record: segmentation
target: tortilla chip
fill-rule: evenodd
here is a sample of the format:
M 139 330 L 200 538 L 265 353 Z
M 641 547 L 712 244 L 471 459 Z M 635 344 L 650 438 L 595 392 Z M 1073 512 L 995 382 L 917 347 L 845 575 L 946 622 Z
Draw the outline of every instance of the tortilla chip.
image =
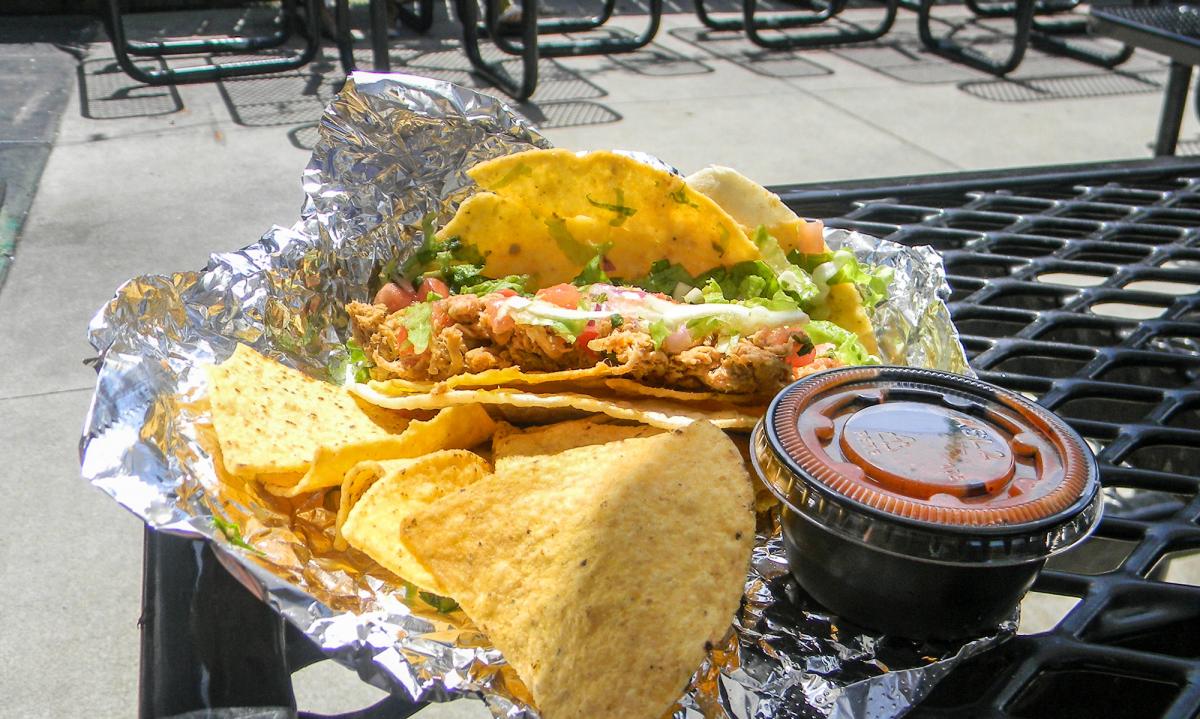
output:
M 493 459 L 498 473 L 524 462 L 578 447 L 602 444 L 633 438 L 658 435 L 663 431 L 643 424 L 632 425 L 612 423 L 601 419 L 588 418 L 529 428 L 523 430 L 508 426 L 500 428 L 493 436 L 492 447 Z
M 347 472 L 361 461 L 408 458 L 444 449 L 467 449 L 482 443 L 491 437 L 496 427 L 495 423 L 483 408 L 477 405 L 463 405 L 444 409 L 429 421 L 412 421 L 402 434 L 390 437 L 345 445 L 334 449 L 319 446 L 314 455 L 311 466 L 295 485 L 285 490 L 279 489 L 278 480 L 263 482 L 266 489 L 279 496 L 292 497 L 330 487 L 342 485 Z
M 552 382 L 571 382 L 589 379 L 609 377 L 627 372 L 628 368 L 598 364 L 591 368 L 545 372 L 530 372 L 517 367 L 487 370 L 479 373 L 456 375 L 440 381 L 421 381 L 398 379 L 369 381 L 369 386 L 380 393 L 393 396 L 402 396 L 406 394 L 437 391 L 462 387 L 498 387 L 512 385 L 542 384 Z
M 710 165 L 684 179 L 688 186 L 712 199 L 735 219 L 742 227 L 751 232 L 761 225 L 777 240 L 784 251 L 798 250 L 803 253 L 816 254 L 827 250 L 823 237 L 823 224 L 819 221 L 807 222 L 799 217 L 775 194 L 731 168 Z
M 851 283 L 830 285 L 826 305 L 830 320 L 839 326 L 856 334 L 867 351 L 875 355 L 879 355 L 879 349 L 871 322 L 865 311 L 857 288 Z
M 484 479 L 415 513 L 401 525 L 400 539 L 433 574 L 495 645 L 532 693 L 541 715 L 547 719 L 610 717 L 657 719 L 676 701 L 706 656 L 706 644 L 721 641 L 741 600 L 755 529 L 750 480 L 738 451 L 722 431 L 700 421 L 682 431 L 572 449 Z M 680 458 L 687 458 L 687 472 L 680 472 Z
M 663 259 L 683 266 L 693 275 L 759 257 L 759 251 L 738 223 L 709 198 L 688 189 L 682 178 L 633 159 L 610 152 L 574 153 L 566 149 L 525 151 L 483 162 L 467 172 L 482 189 L 462 203 L 454 218 L 439 233 L 439 238 L 458 237 L 486 257 L 484 275 L 494 278 L 518 273 L 530 277 L 527 287 L 534 289 L 572 280 L 605 246 L 610 278 L 633 278 L 645 275 L 654 261 Z
M 368 555 L 383 567 L 425 591 L 444 596 L 447 592 L 419 561 L 415 559 L 399 541 L 399 528 L 405 518 L 442 497 L 478 481 L 490 472 L 487 462 L 467 450 L 447 450 L 415 458 L 363 463 L 355 467 L 351 474 L 370 479 L 361 486 L 359 497 L 351 498 L 343 491 L 341 508 L 348 508 L 343 525 L 339 522 L 341 536 L 351 545 Z
M 664 429 L 679 429 L 697 421 L 708 421 L 724 429 L 751 430 L 762 414 L 762 408 L 721 405 L 713 403 L 685 403 L 650 397 L 632 398 L 603 397 L 574 393 L 539 394 L 507 388 L 450 390 L 436 393 L 416 394 L 394 397 L 382 394 L 365 385 L 354 385 L 351 390 L 368 402 L 387 408 L 404 410 L 433 409 L 465 404 L 486 404 L 524 407 L 571 408 L 597 414 L 604 414 L 614 418 L 639 422 Z
M 407 427 L 409 420 L 405 415 L 361 402 L 343 388 L 317 379 L 265 357 L 246 345 L 239 344 L 231 357 L 221 364 L 208 368 L 213 422 L 223 454 L 225 466 L 230 473 L 240 475 L 293 473 L 306 471 L 318 448 L 334 449 L 353 443 L 396 436 Z

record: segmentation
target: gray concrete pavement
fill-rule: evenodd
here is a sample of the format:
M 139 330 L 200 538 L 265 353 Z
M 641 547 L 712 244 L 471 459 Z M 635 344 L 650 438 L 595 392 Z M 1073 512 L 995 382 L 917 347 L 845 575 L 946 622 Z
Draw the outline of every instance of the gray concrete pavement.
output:
M 0 716 L 131 715 L 135 712 L 141 523 L 78 479 L 77 441 L 94 374 L 80 362 L 92 354 L 84 339 L 87 321 L 120 283 L 133 275 L 197 268 L 210 253 L 247 245 L 273 224 L 291 224 L 301 203 L 300 177 L 322 108 L 341 80 L 330 49 L 326 61 L 288 74 L 173 88 L 144 88 L 114 69 L 107 45 L 95 42 L 59 79 L 67 96 L 62 118 L 0 299 L 0 495 L 9 518 L 0 527 L 0 605 L 8 609 L 0 643 Z M 688 172 L 709 163 L 728 164 L 767 184 L 1139 157 L 1147 157 L 1157 121 L 1166 64 L 1156 56 L 1140 54 L 1117 73 L 1035 52 L 1012 79 L 1002 80 L 935 58 L 919 49 L 911 15 L 905 12 L 885 42 L 821 51 L 765 53 L 736 35 L 704 32 L 690 11 L 669 14 L 653 47 L 633 55 L 544 61 L 542 87 L 522 109 L 558 145 L 580 149 L 618 147 L 648 151 Z M 482 87 L 472 78 L 441 7 L 439 23 L 430 38 L 399 37 L 393 43 L 394 68 Z M 301 708 L 335 712 L 363 706 L 378 693 L 338 666 L 325 662 L 297 676 Z M 477 702 L 430 709 L 421 716 L 483 716 Z M 1051 602 L 1027 616 L 1032 631 L 1064 609 Z M 179 19 L 142 16 L 140 28 L 178 27 Z M 1189 112 L 1184 125 L 1184 142 L 1200 142 L 1200 129 Z M 865 21 L 874 11 L 855 11 L 849 17 Z M 221 15 L 209 27 L 237 20 Z M 632 30 L 637 19 L 616 23 Z

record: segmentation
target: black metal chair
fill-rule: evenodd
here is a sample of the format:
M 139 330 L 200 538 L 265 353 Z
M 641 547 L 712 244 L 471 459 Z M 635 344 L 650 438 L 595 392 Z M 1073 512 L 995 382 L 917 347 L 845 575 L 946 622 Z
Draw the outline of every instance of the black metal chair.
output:
M 924 46 L 936 54 L 998 76 L 1003 76 L 1017 69 L 1030 45 L 1046 52 L 1060 55 L 1110 69 L 1123 63 L 1131 57 L 1134 48 L 1126 45 L 1111 54 L 1072 46 L 1065 38 L 1087 34 L 1087 17 L 1075 16 L 1048 22 L 1038 17 L 1062 16 L 1072 12 L 1079 5 L 1081 0 L 1018 0 L 990 3 L 982 3 L 977 0 L 963 0 L 976 18 L 1010 18 L 1015 22 L 1011 49 L 1003 59 L 993 59 L 956 42 L 948 35 L 940 37 L 935 36 L 931 28 L 932 10 L 936 0 L 909 0 L 904 4 L 918 13 L 918 32 Z
M 1200 5 L 1161 5 L 1157 6 L 1126 6 L 1091 8 L 1092 30 L 1099 34 L 1167 56 L 1171 62 L 1154 149 L 1155 156 L 1169 156 L 1175 153 L 1193 67 L 1200 64 Z M 1200 117 L 1200 88 L 1197 88 L 1196 114 Z
M 648 45 L 656 35 L 661 23 L 663 0 L 649 0 L 647 22 L 642 32 L 632 37 L 617 36 L 577 39 L 540 40 L 543 35 L 562 35 L 599 29 L 613 17 L 617 0 L 605 0 L 599 14 L 581 18 L 540 18 L 536 0 L 524 0 L 518 23 L 507 25 L 501 22 L 500 0 L 484 0 L 484 18 L 480 22 L 478 0 L 456 0 L 456 10 L 463 27 L 463 46 L 470 62 L 477 73 L 518 100 L 526 100 L 536 91 L 539 58 L 630 53 Z M 481 38 L 489 38 L 501 52 L 521 58 L 521 74 L 519 80 L 513 78 L 499 62 L 489 62 L 483 58 L 480 42 Z
M 369 19 L 372 53 L 373 71 L 390 72 L 389 43 L 389 22 L 387 0 L 369 0 Z M 357 64 L 353 54 L 353 39 L 351 34 L 349 0 L 335 0 L 335 19 L 337 42 L 340 60 L 347 74 L 357 69 Z M 432 27 L 434 16 L 433 0 L 416 0 L 414 10 L 402 5 L 394 6 L 402 25 L 422 35 Z
M 297 0 L 281 0 L 280 29 L 270 34 L 251 36 L 227 36 L 200 38 L 169 38 L 148 42 L 128 39 L 125 33 L 121 0 L 107 0 L 107 11 L 101 15 L 118 64 L 127 75 L 140 82 L 150 85 L 177 84 L 208 81 L 225 78 L 286 71 L 304 66 L 316 56 L 320 46 L 320 0 L 303 0 L 303 13 L 298 12 Z M 147 69 L 136 64 L 132 57 L 162 58 L 168 56 L 203 53 L 224 54 L 246 54 L 279 47 L 287 43 L 297 29 L 303 35 L 305 43 L 302 49 L 280 56 L 190 67 Z
M 695 0 L 695 8 L 698 17 L 705 26 L 714 30 L 744 30 L 750 40 L 759 46 L 769 49 L 790 49 L 823 47 L 872 41 L 884 36 L 894 23 L 899 0 L 881 0 L 885 8 L 885 15 L 874 28 L 847 31 L 790 33 L 782 32 L 789 29 L 805 28 L 825 22 L 838 16 L 847 6 L 849 0 L 815 0 L 813 10 L 774 12 L 764 16 L 759 14 L 758 0 L 743 0 L 741 17 L 714 17 L 702 0 Z M 779 33 L 769 35 L 763 31 Z

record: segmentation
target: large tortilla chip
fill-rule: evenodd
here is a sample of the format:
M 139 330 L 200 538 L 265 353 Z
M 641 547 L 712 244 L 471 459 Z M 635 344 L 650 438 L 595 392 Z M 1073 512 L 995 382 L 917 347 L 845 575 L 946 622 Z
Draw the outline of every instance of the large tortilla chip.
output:
M 213 422 L 228 472 L 239 475 L 296 473 L 306 471 L 319 448 L 334 449 L 350 444 L 395 436 L 407 427 L 409 420 L 405 415 L 359 401 L 344 388 L 313 378 L 268 358 L 240 343 L 231 357 L 221 364 L 208 368 Z
M 701 421 L 682 431 L 569 450 L 484 479 L 413 514 L 402 526 L 401 539 L 496 645 L 530 690 L 544 719 L 609 717 L 659 719 L 680 695 L 706 655 L 706 644 L 722 640 L 738 607 L 754 538 L 753 497 L 749 478 L 736 447 L 719 429 Z
M 423 381 L 399 379 L 373 380 L 368 383 L 371 388 L 385 395 L 400 396 L 413 393 L 424 393 L 464 387 L 472 388 L 540 384 L 555 382 L 574 382 L 582 380 L 616 376 L 628 372 L 628 368 L 599 364 L 591 368 L 542 372 L 529 372 L 516 367 L 488 370 L 477 373 L 456 375 L 440 381 Z
M 684 266 L 692 275 L 759 257 L 758 249 L 735 220 L 708 197 L 688 189 L 681 178 L 628 157 L 609 152 L 576 153 L 557 149 L 525 151 L 481 163 L 468 172 L 482 190 L 464 201 L 453 219 L 438 233 L 441 238 L 457 237 L 476 248 L 486 257 L 485 274 L 491 278 L 515 274 L 529 275 L 531 290 L 570 280 L 603 248 L 612 269 L 607 274 L 618 279 L 644 276 L 654 261 L 664 259 Z
M 403 520 L 415 512 L 442 497 L 477 481 L 489 473 L 490 469 L 486 461 L 467 450 L 451 450 L 437 452 L 416 458 L 362 463 L 354 468 L 353 474 L 371 478 L 361 495 L 353 503 L 340 527 L 341 534 L 350 545 L 365 553 L 385 568 L 423 590 L 440 595 L 448 594 L 422 564 L 413 557 L 399 541 L 399 529 Z M 343 491 L 342 506 L 346 508 L 349 498 Z
M 679 429 L 698 421 L 707 421 L 725 429 L 751 430 L 762 414 L 762 408 L 693 402 L 677 402 L 655 397 L 626 398 L 604 397 L 566 392 L 551 394 L 539 394 L 507 388 L 450 390 L 436 393 L 387 396 L 365 385 L 354 385 L 351 390 L 368 402 L 387 408 L 403 410 L 433 409 L 465 404 L 488 404 L 520 407 L 571 408 L 597 414 L 604 414 L 614 418 L 638 422 L 665 429 Z
M 578 447 L 602 444 L 633 438 L 651 436 L 662 433 L 660 429 L 641 424 L 634 425 L 620 424 L 590 418 L 528 428 L 523 430 L 508 426 L 501 427 L 493 436 L 492 453 L 497 472 L 502 472 L 519 464 Z
M 429 421 L 412 421 L 401 434 L 385 438 L 350 444 L 334 449 L 319 446 L 308 471 L 294 486 L 286 490 L 277 490 L 278 483 L 264 483 L 268 491 L 281 496 L 292 497 L 330 487 L 342 485 L 348 471 L 362 461 L 408 458 L 444 449 L 467 449 L 488 440 L 495 430 L 495 423 L 483 408 L 477 405 L 461 405 L 444 409 Z

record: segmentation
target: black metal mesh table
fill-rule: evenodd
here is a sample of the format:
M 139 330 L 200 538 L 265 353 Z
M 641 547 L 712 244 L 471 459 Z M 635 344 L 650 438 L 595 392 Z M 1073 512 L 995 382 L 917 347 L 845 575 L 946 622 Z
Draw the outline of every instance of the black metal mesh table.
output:
M 1200 587 L 1163 581 L 1165 560 L 1200 547 L 1200 293 L 1200 161 L 1162 159 L 1154 161 L 776 188 L 800 214 L 908 244 L 930 244 L 944 253 L 951 288 L 950 307 L 973 365 L 983 379 L 1030 395 L 1068 420 L 1095 448 L 1112 504 L 1095 537 L 1067 555 L 1052 559 L 1033 591 L 1076 598 L 1078 603 L 1048 632 L 1017 637 L 952 672 L 914 714 L 923 717 L 1193 717 L 1200 709 Z M 163 716 L 201 708 L 268 704 L 294 710 L 289 673 L 319 657 L 305 639 L 252 599 L 214 562 L 210 550 L 150 532 L 147 541 L 141 698 L 143 716 Z M 393 698 L 361 716 L 405 716 L 417 707 Z
M 929 244 L 943 252 L 951 289 L 950 309 L 972 364 L 982 378 L 1036 398 L 1070 422 L 1097 451 L 1103 485 L 1115 494 L 1095 537 L 1073 553 L 1051 560 L 1033 590 L 1080 599 L 1051 632 L 1017 637 L 955 671 L 915 713 L 927 717 L 1193 717 L 1200 709 L 1200 588 L 1161 581 L 1164 558 L 1200 548 L 1200 298 L 1200 161 L 1161 161 L 970 176 L 784 189 L 785 201 L 804 215 L 832 217 L 830 226 L 851 228 L 907 244 Z

